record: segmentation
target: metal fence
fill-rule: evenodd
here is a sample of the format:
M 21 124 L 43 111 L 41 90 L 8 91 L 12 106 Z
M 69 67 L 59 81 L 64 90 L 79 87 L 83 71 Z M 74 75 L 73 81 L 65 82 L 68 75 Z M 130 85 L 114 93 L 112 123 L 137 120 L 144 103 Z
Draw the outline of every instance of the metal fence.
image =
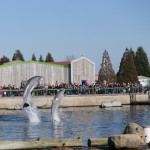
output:
M 139 93 L 148 93 L 150 90 L 150 88 L 148 87 L 142 88 L 144 87 L 116 87 L 112 88 L 106 87 L 101 88 L 95 87 L 90 88 L 84 87 L 80 87 L 82 88 L 69 88 L 65 89 L 65 95 L 80 95 L 97 94 L 122 94 Z M 60 89 L 48 89 L 42 88 L 44 89 L 35 89 L 31 92 L 32 96 L 43 96 L 56 95 L 59 90 L 62 90 Z M 23 96 L 23 90 L 16 89 L 14 90 L 0 90 L 1 92 L 1 97 L 18 96 Z

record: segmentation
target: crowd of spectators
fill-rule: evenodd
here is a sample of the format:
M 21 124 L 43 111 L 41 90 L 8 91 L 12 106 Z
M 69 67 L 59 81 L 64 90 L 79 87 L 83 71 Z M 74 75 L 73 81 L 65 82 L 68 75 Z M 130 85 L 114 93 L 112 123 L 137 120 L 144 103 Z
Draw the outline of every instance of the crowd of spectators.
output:
M 80 84 L 80 85 L 75 83 L 73 84 L 60 83 L 59 85 L 57 81 L 56 81 L 55 85 L 45 84 L 38 84 L 34 89 L 32 92 L 33 97 L 34 96 L 51 95 L 55 95 L 61 89 L 65 89 L 65 94 L 68 95 L 72 95 L 91 94 L 117 94 L 136 93 L 145 93 L 149 91 L 150 90 L 149 87 L 141 87 L 143 86 L 139 83 L 134 83 L 136 84 L 130 83 L 125 83 L 121 84 L 117 83 L 106 83 L 106 82 L 102 84 L 93 84 L 91 85 L 87 82 L 83 83 L 85 84 Z M 9 84 L 7 87 L 5 85 L 0 87 L 0 94 L 2 97 L 9 96 L 22 96 L 23 94 L 24 85 L 20 85 L 22 86 L 20 88 L 16 88 L 14 84 L 13 86 Z

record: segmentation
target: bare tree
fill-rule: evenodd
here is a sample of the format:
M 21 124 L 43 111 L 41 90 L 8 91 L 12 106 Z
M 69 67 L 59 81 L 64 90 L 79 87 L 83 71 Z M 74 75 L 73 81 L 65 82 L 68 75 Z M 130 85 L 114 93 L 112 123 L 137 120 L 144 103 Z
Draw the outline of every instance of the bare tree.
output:
M 69 56 L 66 56 L 65 62 L 66 61 L 71 61 L 76 59 L 77 58 L 73 55 Z

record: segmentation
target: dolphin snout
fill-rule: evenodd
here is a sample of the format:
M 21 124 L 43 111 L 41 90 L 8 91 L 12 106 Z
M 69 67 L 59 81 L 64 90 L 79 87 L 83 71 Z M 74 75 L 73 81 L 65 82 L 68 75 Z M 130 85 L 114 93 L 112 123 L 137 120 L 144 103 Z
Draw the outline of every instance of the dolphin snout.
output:
M 28 103 L 24 103 L 23 108 L 28 107 L 30 105 Z

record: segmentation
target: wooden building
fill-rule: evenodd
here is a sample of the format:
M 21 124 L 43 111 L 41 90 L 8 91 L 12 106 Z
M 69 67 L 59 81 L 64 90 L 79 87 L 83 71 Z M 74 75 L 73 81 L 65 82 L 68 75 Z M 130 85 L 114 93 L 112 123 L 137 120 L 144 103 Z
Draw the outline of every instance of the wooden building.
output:
M 80 84 L 86 82 L 86 79 L 89 83 L 90 84 L 96 83 L 95 82 L 95 64 L 91 61 L 85 57 L 81 57 L 81 58 L 71 61 L 71 82 L 74 83 Z
M 81 57 L 81 58 L 74 60 L 70 62 L 59 62 L 49 63 L 34 61 L 27 61 L 13 62 L 1 65 L 0 66 L 0 86 L 8 86 L 9 84 L 14 85 L 19 88 L 21 84 L 22 81 L 26 81 L 30 78 L 34 76 L 41 76 L 44 78 L 43 85 L 44 83 L 48 84 L 55 85 L 56 81 L 60 84 L 61 83 L 75 83 L 80 84 L 86 80 L 88 80 L 90 84 L 94 83 L 95 81 L 95 64 L 86 58 L 85 57 Z

